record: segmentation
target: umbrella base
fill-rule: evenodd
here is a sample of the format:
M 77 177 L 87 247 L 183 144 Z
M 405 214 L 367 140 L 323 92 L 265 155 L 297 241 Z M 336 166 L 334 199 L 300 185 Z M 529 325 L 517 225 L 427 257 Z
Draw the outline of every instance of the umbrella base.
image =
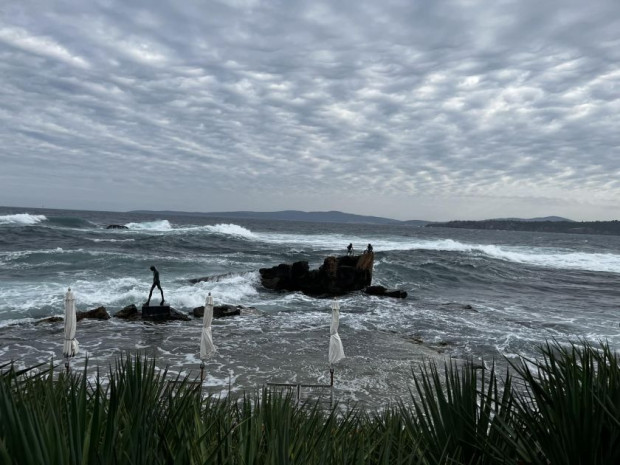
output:
M 171 315 L 170 309 L 170 305 L 163 305 L 155 306 L 143 304 L 142 309 L 142 319 L 160 320 L 169 319 Z

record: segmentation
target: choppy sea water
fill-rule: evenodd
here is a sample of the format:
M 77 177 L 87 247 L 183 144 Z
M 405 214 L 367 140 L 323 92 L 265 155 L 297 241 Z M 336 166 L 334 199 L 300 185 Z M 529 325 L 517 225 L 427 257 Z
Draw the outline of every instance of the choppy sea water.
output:
M 519 356 L 533 357 L 544 341 L 608 341 L 613 348 L 620 349 L 620 237 L 364 225 L 247 220 L 98 212 L 0 208 L 0 362 L 12 360 L 23 366 L 48 361 L 62 362 L 63 323 L 36 324 L 43 317 L 63 315 L 63 294 L 71 286 L 80 312 L 104 305 L 112 315 L 131 302 L 139 307 L 147 298 L 152 278 L 149 266 L 158 266 L 166 299 L 172 307 L 187 312 L 202 304 L 210 291 L 216 303 L 255 307 L 257 311 L 230 318 L 214 320 L 212 336 L 219 352 L 207 363 L 206 390 L 222 394 L 257 388 L 267 382 L 320 383 L 329 382 L 328 351 L 331 300 L 310 298 L 299 293 L 277 293 L 261 288 L 258 269 L 305 259 L 316 269 L 327 255 L 343 254 L 351 241 L 359 252 L 370 242 L 375 252 L 373 283 L 408 291 L 408 299 L 377 298 L 355 293 L 340 298 L 341 316 L 339 331 L 347 357 L 335 366 L 335 393 L 342 400 L 379 406 L 399 397 L 407 398 L 413 371 L 423 360 L 451 358 L 504 362 Z M 73 368 L 106 366 L 122 353 L 139 351 L 157 357 L 158 365 L 191 377 L 198 376 L 201 320 L 160 324 L 131 323 L 113 318 L 107 321 L 82 320 L 76 329 L 81 351 L 71 362 Z M 190 278 L 218 276 L 212 281 L 190 284 Z M 104 229 L 112 223 L 127 225 L 125 230 Z

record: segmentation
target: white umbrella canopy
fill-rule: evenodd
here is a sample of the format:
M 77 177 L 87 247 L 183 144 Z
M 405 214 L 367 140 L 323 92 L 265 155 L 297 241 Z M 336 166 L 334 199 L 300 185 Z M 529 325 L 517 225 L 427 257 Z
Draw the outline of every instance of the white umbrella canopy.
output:
M 338 333 L 339 321 L 339 305 L 337 300 L 334 300 L 332 307 L 332 318 L 330 328 L 330 338 L 328 359 L 331 366 L 335 363 L 346 357 L 345 356 L 342 342 Z
M 207 297 L 204 309 L 203 324 L 200 346 L 200 357 L 203 362 L 215 353 L 216 349 L 213 343 L 211 326 L 213 317 L 213 299 L 210 293 Z
M 75 298 L 70 288 L 69 288 L 65 297 L 65 316 L 64 320 L 65 324 L 64 335 L 63 354 L 66 358 L 75 356 L 78 352 L 79 344 L 75 337 L 76 329 L 76 315 Z

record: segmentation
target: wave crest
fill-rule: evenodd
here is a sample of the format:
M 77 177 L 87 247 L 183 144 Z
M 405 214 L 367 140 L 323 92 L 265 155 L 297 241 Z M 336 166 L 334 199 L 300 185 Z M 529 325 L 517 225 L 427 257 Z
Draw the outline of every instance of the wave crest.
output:
M 41 222 L 47 220 L 47 217 L 44 215 L 34 215 L 26 213 L 17 214 L 7 215 L 0 216 L 0 225 L 12 225 L 10 224 L 19 225 L 33 225 Z
M 131 230 L 144 231 L 172 231 L 172 226 L 168 220 L 154 220 L 156 221 L 134 223 L 136 222 L 126 224 L 125 226 Z
M 608 253 L 592 253 L 562 249 L 556 249 L 545 247 L 529 247 L 500 245 L 468 244 L 449 239 L 433 241 L 418 244 L 413 248 L 420 249 L 443 251 L 453 251 L 474 254 L 482 254 L 495 259 L 529 265 L 562 269 L 571 269 L 601 272 L 609 272 L 620 273 L 620 255 Z
M 241 226 L 235 224 L 229 223 L 231 224 L 218 224 L 211 226 L 207 226 L 204 228 L 208 231 L 219 234 L 236 236 L 245 238 L 252 239 L 256 238 L 256 235 L 251 231 Z

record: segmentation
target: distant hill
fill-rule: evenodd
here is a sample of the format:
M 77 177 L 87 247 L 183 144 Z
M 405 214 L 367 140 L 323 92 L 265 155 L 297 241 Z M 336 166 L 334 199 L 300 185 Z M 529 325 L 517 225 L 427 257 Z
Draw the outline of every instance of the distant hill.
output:
M 431 223 L 430 221 L 420 220 L 408 220 L 400 222 L 400 224 L 415 227 L 423 227 Z
M 314 212 L 307 212 L 295 210 L 290 210 L 270 212 L 239 211 L 225 212 L 188 212 L 166 211 L 157 211 L 137 210 L 129 213 L 137 213 L 161 215 L 173 215 L 241 219 L 258 219 L 265 220 L 298 221 L 331 223 L 384 224 L 399 224 L 404 222 L 393 219 L 381 217 L 351 214 L 338 211 Z
M 486 220 L 484 221 L 511 221 L 532 222 L 543 222 L 547 221 L 554 222 L 574 222 L 574 220 L 556 216 L 549 216 L 547 217 L 541 217 L 525 219 L 523 218 L 501 218 Z
M 439 227 L 469 229 L 496 230 L 521 231 L 544 232 L 579 234 L 620 235 L 620 221 L 615 220 L 611 221 L 600 221 L 578 222 L 569 220 L 565 221 L 550 221 L 552 220 L 540 221 L 506 220 L 486 220 L 482 221 L 453 221 L 442 223 L 432 223 L 425 226 L 430 227 Z
M 136 213 L 166 216 L 189 216 L 232 219 L 248 219 L 326 223 L 363 224 L 398 225 L 414 227 L 441 227 L 475 229 L 489 229 L 523 231 L 563 232 L 601 234 L 620 234 L 615 232 L 616 222 L 587 222 L 579 223 L 569 219 L 555 216 L 525 219 L 519 218 L 511 218 L 476 221 L 454 221 L 438 223 L 421 220 L 412 220 L 402 221 L 384 217 L 351 214 L 339 211 L 312 211 L 288 210 L 269 212 L 243 211 L 213 212 L 194 212 L 172 211 L 135 210 L 128 213 Z M 601 223 L 613 223 L 609 226 L 605 226 Z

